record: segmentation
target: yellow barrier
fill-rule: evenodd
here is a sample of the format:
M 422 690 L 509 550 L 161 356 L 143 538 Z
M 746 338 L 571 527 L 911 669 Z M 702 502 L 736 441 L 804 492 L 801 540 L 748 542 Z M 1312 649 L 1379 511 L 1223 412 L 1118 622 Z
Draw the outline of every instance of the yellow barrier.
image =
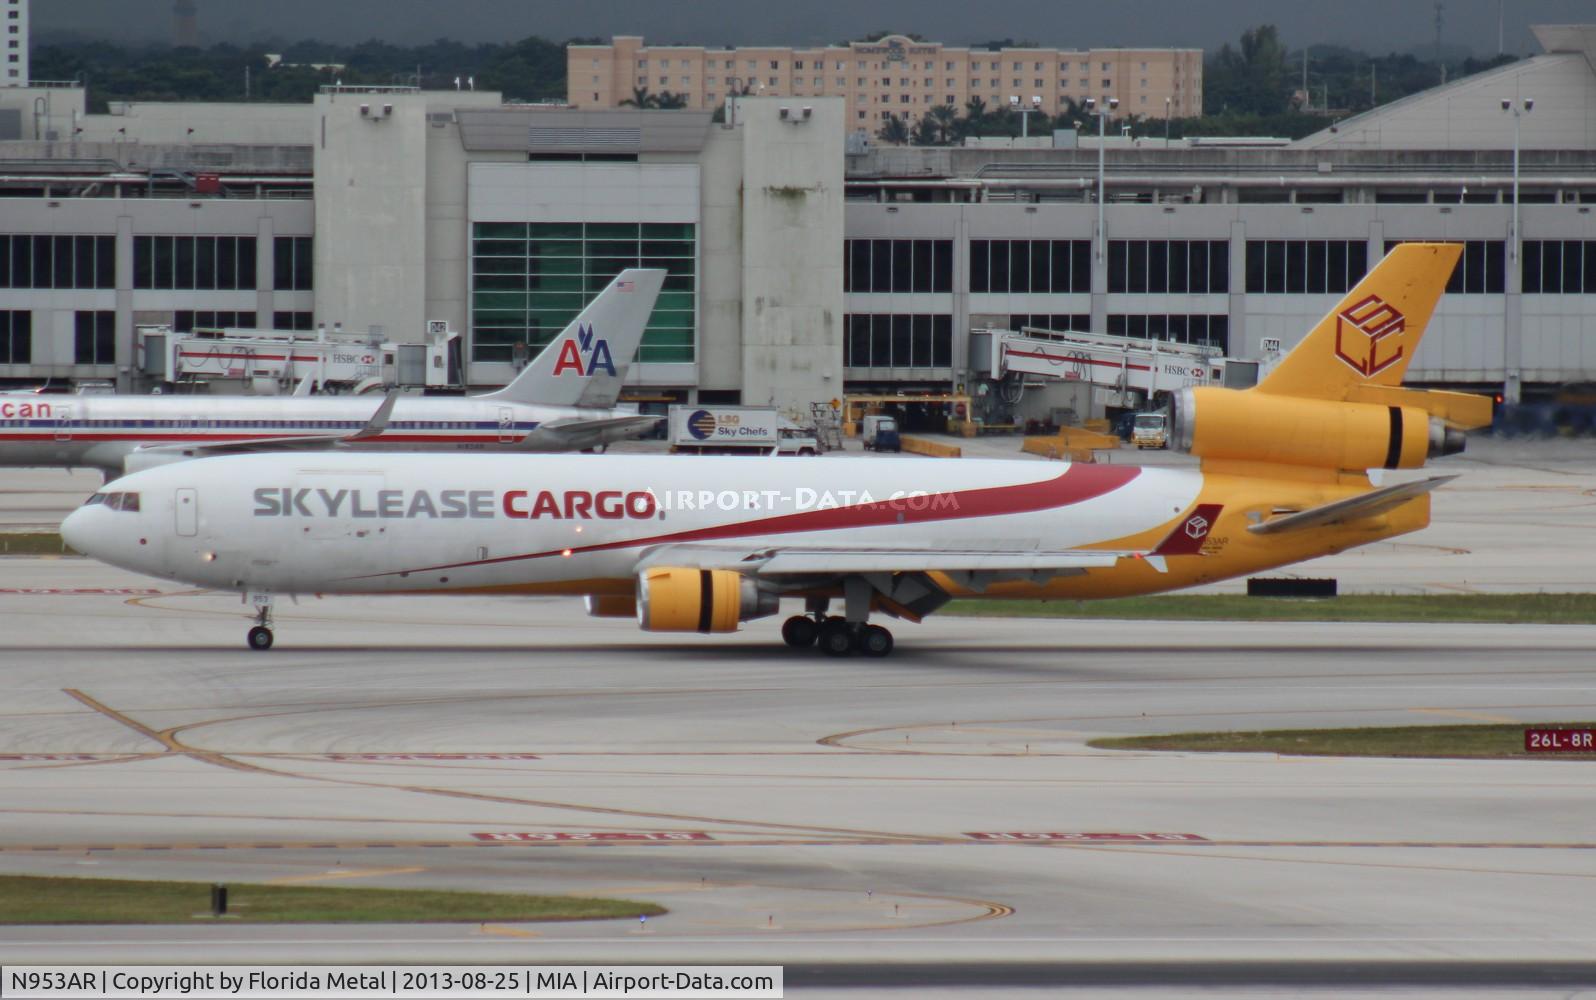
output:
M 902 451 L 934 457 L 949 458 L 962 458 L 962 449 L 958 446 L 906 435 L 902 435 L 900 438 Z
M 1074 461 L 1091 462 L 1095 451 L 1116 449 L 1122 444 L 1118 436 L 1079 428 L 1068 427 L 1060 430 L 1056 435 L 1026 437 L 1022 446 L 1022 451 L 1052 459 L 1068 459 Z

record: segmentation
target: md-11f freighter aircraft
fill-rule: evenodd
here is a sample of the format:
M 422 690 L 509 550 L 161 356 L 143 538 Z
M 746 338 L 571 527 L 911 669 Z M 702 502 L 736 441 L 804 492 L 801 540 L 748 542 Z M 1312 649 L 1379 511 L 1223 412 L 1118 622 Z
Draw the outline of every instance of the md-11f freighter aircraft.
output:
M 807 614 L 788 619 L 781 632 L 791 646 L 819 645 L 829 655 L 886 655 L 894 640 L 872 613 L 917 621 L 953 598 L 1086 599 L 1162 592 L 1272 568 L 1422 529 L 1429 522 L 1429 491 L 1451 476 L 1376 487 L 1369 469 L 1418 469 L 1430 456 L 1461 451 L 1464 430 L 1490 420 L 1484 397 L 1401 389 L 1400 380 L 1461 251 L 1451 244 L 1397 246 L 1255 389 L 1186 389 L 1173 407 L 1175 443 L 1202 460 L 1194 469 L 1026 461 L 835 460 L 816 463 L 656 456 L 552 457 L 375 455 L 333 463 L 315 455 L 271 454 L 208 459 L 131 474 L 68 516 L 61 531 L 71 547 L 116 566 L 204 587 L 242 591 L 258 613 L 248 644 L 269 648 L 272 594 L 503 593 L 585 595 L 592 615 L 633 616 L 647 630 L 716 633 L 777 612 L 783 599 L 804 600 Z
M 614 408 L 664 279 L 663 269 L 631 269 L 624 271 L 504 389 L 472 397 L 403 397 L 392 393 L 383 401 L 366 398 L 173 396 L 52 396 L 0 397 L 0 466 L 94 467 L 111 477 L 180 460 L 241 452 L 325 449 L 431 451 L 562 451 L 592 448 L 640 434 L 656 425 L 660 418 Z

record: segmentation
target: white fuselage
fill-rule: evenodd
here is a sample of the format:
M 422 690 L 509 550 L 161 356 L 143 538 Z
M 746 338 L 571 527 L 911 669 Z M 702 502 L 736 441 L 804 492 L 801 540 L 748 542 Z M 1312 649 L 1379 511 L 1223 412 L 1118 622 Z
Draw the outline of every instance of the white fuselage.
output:
M 773 547 L 786 546 L 1027 550 L 1080 548 L 1150 531 L 1192 505 L 1204 478 L 1194 470 L 990 460 L 936 462 L 910 458 L 868 460 L 731 457 L 524 455 L 257 454 L 205 459 L 132 473 L 106 488 L 137 494 L 137 511 L 90 504 L 71 514 L 62 527 L 68 543 L 107 562 L 135 571 L 205 587 L 283 593 L 355 593 L 516 589 L 580 593 L 592 581 L 631 581 L 642 561 L 665 546 Z
M 225 442 L 355 434 L 367 425 L 382 402 L 382 396 L 321 397 L 119 396 L 33 396 L 0 396 L 0 466 L 94 467 L 114 476 L 122 474 L 126 457 L 140 447 L 154 445 L 208 445 Z M 362 450 L 473 451 L 513 449 L 542 424 L 568 419 L 600 419 L 625 414 L 612 410 L 520 404 L 468 397 L 401 397 L 383 433 L 348 445 Z M 635 427 L 576 442 L 575 447 L 589 447 L 638 433 Z

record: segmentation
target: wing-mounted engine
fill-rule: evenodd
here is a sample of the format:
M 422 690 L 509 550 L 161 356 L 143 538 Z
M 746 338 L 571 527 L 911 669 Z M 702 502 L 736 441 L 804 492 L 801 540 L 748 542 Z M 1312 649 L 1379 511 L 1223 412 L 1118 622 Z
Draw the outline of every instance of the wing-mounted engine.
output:
M 740 622 L 774 614 L 779 610 L 780 600 L 775 592 L 761 588 L 757 580 L 732 570 L 673 567 L 651 567 L 639 574 L 636 604 L 640 628 L 650 631 L 718 633 L 735 631 Z
M 1173 399 L 1170 447 L 1207 459 L 1242 461 L 1344 470 L 1419 468 L 1430 458 L 1462 452 L 1466 441 L 1463 431 L 1434 416 L 1425 407 L 1298 397 L 1214 387 L 1194 387 L 1182 391 Z

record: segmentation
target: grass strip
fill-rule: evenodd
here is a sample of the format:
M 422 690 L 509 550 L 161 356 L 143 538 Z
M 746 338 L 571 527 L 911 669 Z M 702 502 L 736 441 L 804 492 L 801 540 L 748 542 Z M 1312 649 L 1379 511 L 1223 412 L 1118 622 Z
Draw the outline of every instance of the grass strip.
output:
M 1596 593 L 1520 594 L 1355 594 L 1326 598 L 1261 598 L 1242 595 L 1167 595 L 1088 601 L 1044 601 L 961 599 L 950 602 L 939 614 L 967 616 L 1215 621 L 1438 622 L 1596 624 Z
M 1594 760 L 1596 754 L 1526 752 L 1525 729 L 1596 728 L 1594 722 L 1560 722 L 1550 723 L 1481 724 L 1303 730 L 1282 730 L 1190 733 L 1093 739 L 1087 745 L 1098 749 L 1203 752 L 1256 752 L 1288 755 L 1444 758 L 1518 758 Z
M 228 919 L 246 923 L 559 921 L 630 918 L 667 912 L 657 904 L 618 899 L 426 890 L 239 884 L 229 884 Z M 0 924 L 139 924 L 186 923 L 209 918 L 210 883 L 18 876 L 0 876 Z
M 49 555 L 80 555 L 65 544 L 58 532 L 0 532 L 0 556 Z

